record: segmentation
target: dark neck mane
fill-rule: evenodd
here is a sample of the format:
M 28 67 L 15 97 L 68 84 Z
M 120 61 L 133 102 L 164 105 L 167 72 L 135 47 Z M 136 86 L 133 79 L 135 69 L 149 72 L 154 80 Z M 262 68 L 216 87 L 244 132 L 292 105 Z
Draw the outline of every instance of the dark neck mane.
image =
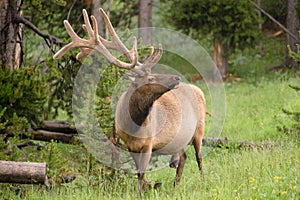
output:
M 141 126 L 147 117 L 155 100 L 156 100 L 163 94 L 154 94 L 150 92 L 143 92 L 138 89 L 136 89 L 132 94 L 130 98 L 129 105 L 129 111 L 131 118 L 136 124 L 136 125 Z

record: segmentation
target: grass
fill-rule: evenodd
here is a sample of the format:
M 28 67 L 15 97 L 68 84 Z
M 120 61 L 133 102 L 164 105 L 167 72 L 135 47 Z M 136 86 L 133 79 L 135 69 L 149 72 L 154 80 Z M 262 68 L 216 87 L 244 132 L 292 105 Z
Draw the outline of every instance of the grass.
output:
M 234 61 L 232 72 L 243 79 L 239 82 L 225 83 L 226 97 L 226 118 L 221 137 L 227 137 L 235 141 L 241 140 L 256 141 L 271 141 L 275 143 L 274 147 L 263 149 L 246 149 L 238 150 L 233 147 L 208 149 L 203 147 L 210 152 L 204 156 L 204 169 L 205 179 L 200 179 L 192 147 L 188 147 L 187 151 L 188 157 L 182 178 L 180 186 L 174 189 L 173 182 L 176 170 L 167 168 L 147 173 L 145 177 L 153 182 L 160 180 L 163 184 L 161 188 L 144 192 L 145 199 L 234 199 L 300 199 L 300 175 L 299 171 L 300 161 L 300 148 L 299 136 L 282 134 L 276 127 L 291 123 L 291 119 L 282 112 L 281 108 L 291 108 L 295 105 L 299 105 L 299 95 L 288 87 L 289 84 L 299 84 L 299 78 L 293 73 L 268 73 L 264 70 L 280 63 L 283 52 L 278 51 L 282 46 L 282 42 L 274 43 L 273 39 L 268 39 L 266 43 L 266 56 L 262 58 L 257 57 L 253 51 L 246 52 L 247 56 L 240 52 L 236 54 L 243 58 Z M 63 148 L 63 158 L 64 164 L 60 168 L 68 168 L 69 172 L 78 174 L 76 180 L 67 184 L 54 184 L 49 187 L 43 186 L 4 184 L 0 185 L 0 199 L 53 199 L 57 200 L 64 199 L 76 200 L 87 199 L 138 199 L 137 182 L 135 175 L 119 173 L 116 174 L 93 161 L 88 162 L 89 154 L 80 147 L 67 146 Z

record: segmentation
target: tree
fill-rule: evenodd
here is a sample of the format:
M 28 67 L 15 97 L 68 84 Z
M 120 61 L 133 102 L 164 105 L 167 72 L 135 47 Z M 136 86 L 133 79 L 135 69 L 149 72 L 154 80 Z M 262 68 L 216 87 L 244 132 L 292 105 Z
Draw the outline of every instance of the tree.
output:
M 150 44 L 151 42 L 151 32 L 149 32 L 149 30 L 143 28 L 147 27 L 151 27 L 152 25 L 152 0 L 140 0 L 139 3 L 139 12 L 138 21 L 139 33 L 139 37 L 143 39 L 142 40 L 143 44 Z
M 93 6 L 92 13 L 95 17 L 97 21 L 98 27 L 98 33 L 102 36 L 104 36 L 103 26 L 103 22 L 102 17 L 99 12 L 99 8 L 100 9 L 102 5 L 101 0 L 93 0 Z
M 229 67 L 228 61 L 229 53 L 237 48 L 242 49 L 253 45 L 259 33 L 257 25 L 257 12 L 247 1 L 225 0 L 203 0 L 199 1 L 189 0 L 183 1 L 175 0 L 170 3 L 169 9 L 165 12 L 170 23 L 187 34 L 195 32 L 205 35 L 212 34 L 214 46 L 214 60 L 222 76 L 224 76 L 228 73 Z
M 299 27 L 299 17 L 297 16 L 296 9 L 298 2 L 298 0 L 288 0 L 287 2 L 288 6 L 287 11 L 287 16 L 286 21 L 287 29 L 294 35 L 298 37 L 296 38 L 295 38 L 288 34 L 286 34 L 287 39 L 287 43 L 290 47 L 293 52 L 297 52 L 297 48 L 296 44 L 300 42 L 298 33 Z M 297 61 L 296 63 L 292 57 L 291 57 L 290 53 L 287 48 L 286 51 L 286 56 L 285 60 L 284 65 L 290 68 L 299 68 L 299 65 Z
M 23 30 L 22 25 L 15 23 L 16 16 L 22 15 L 21 9 L 23 2 L 22 0 L 0 0 L 0 7 L 1 10 L 0 15 L 0 42 L 1 40 L 0 49 L 0 60 L 3 69 L 9 66 L 11 71 L 19 67 L 22 63 L 22 51 L 23 53 L 22 46 Z

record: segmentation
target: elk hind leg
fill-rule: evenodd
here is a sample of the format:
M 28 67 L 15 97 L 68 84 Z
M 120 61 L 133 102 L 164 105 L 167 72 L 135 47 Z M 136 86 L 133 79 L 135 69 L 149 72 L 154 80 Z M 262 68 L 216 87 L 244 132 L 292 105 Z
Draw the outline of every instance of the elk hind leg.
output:
M 176 177 L 174 182 L 174 186 L 179 185 L 181 177 L 185 163 L 187 156 L 185 152 L 183 151 L 185 150 L 182 150 L 180 155 L 179 160 L 178 166 L 176 170 Z
M 203 178 L 204 176 L 202 164 L 202 156 L 201 151 L 203 135 L 204 131 L 204 127 L 200 126 L 202 127 L 198 127 L 193 142 L 193 144 L 195 151 L 196 158 L 199 170 L 202 177 Z

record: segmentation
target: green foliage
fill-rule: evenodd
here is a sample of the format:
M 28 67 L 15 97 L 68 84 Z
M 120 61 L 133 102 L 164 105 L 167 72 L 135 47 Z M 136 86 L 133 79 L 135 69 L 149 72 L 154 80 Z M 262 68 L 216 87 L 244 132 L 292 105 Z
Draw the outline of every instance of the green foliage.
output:
M 27 154 L 17 147 L 18 144 L 28 141 L 30 139 L 31 135 L 28 131 L 30 124 L 27 119 L 28 118 L 23 117 L 19 117 L 14 113 L 11 119 L 1 124 L 5 125 L 5 129 L 3 129 L 4 133 L 0 138 L 0 160 L 5 160 L 20 161 L 22 160 L 27 161 L 28 157 L 27 158 Z M 9 121 L 10 126 L 6 126 Z M 1 117 L 0 115 L 0 120 L 2 120 Z
M 287 47 L 289 51 L 290 56 L 295 60 L 295 61 L 300 62 L 300 44 L 296 44 L 296 48 L 297 48 L 296 52 L 292 51 L 291 47 L 290 46 L 289 44 Z
M 292 118 L 293 122 L 292 124 L 288 125 L 278 126 L 278 129 L 288 134 L 300 136 L 300 111 L 299 107 L 297 110 L 297 106 L 293 106 L 295 107 L 291 109 L 284 108 L 282 109 L 283 113 L 284 113 Z M 295 61 L 299 62 L 300 60 L 300 45 L 298 44 L 296 44 L 297 48 L 297 51 L 295 52 L 291 50 L 290 46 L 288 46 L 288 49 L 291 56 Z M 294 98 L 299 99 L 300 95 L 299 94 L 300 90 L 300 86 L 299 84 L 295 85 L 291 84 L 288 86 L 294 91 L 298 92 L 297 93 Z
M 47 61 L 48 65 L 47 77 L 47 82 L 49 83 L 49 87 L 50 93 L 49 100 L 47 103 L 47 113 L 49 113 L 49 116 L 46 116 L 50 119 L 53 119 L 57 117 L 59 113 L 57 112 L 60 110 L 64 110 L 67 114 L 69 118 L 72 118 L 72 95 L 74 83 L 74 80 L 81 65 L 81 63 L 77 60 L 76 60 L 74 56 L 69 56 L 68 53 L 66 57 L 65 55 L 60 61 L 54 61 L 52 58 Z
M 284 113 L 290 117 L 293 121 L 293 123 L 289 124 L 290 125 L 285 124 L 282 126 L 278 126 L 278 130 L 287 134 L 292 135 L 300 136 L 300 108 L 297 109 L 297 106 L 293 106 L 295 107 L 291 109 L 285 108 L 282 109 L 283 113 Z M 299 99 L 300 95 L 299 93 L 300 91 L 300 87 L 297 85 L 289 85 L 289 87 L 293 89 L 295 91 L 297 91 L 297 93 L 295 97 L 293 98 Z
M 63 25 L 63 20 L 68 18 L 68 12 L 71 7 L 72 13 L 68 19 L 74 27 L 74 30 L 81 28 L 78 22 L 81 18 L 80 19 L 82 9 L 87 7 L 83 1 L 77 1 L 57 0 L 53 0 L 49 1 L 45 0 L 32 0 L 30 1 L 25 1 L 23 6 L 24 14 L 31 22 L 43 32 L 52 34 L 59 38 L 67 35 L 67 34 Z M 31 32 L 30 34 L 35 34 Z
M 4 129 L 8 121 L 6 120 L 7 121 L 4 120 L 3 122 L 2 118 L 7 109 L 5 106 L 4 109 L 3 107 L 1 111 L 0 109 L 0 131 Z
M 123 72 L 124 74 L 124 70 L 120 70 L 120 69 L 114 66 L 108 66 L 101 74 L 102 77 L 100 82 L 98 84 L 97 91 L 97 95 L 99 98 L 95 101 L 96 107 L 96 112 L 99 124 L 103 131 L 105 135 L 110 136 L 112 132 L 112 128 L 114 125 L 114 114 L 111 105 L 111 97 L 114 91 L 115 85 L 116 85 L 118 80 L 122 75 Z
M 287 9 L 287 1 L 277 0 L 265 0 L 261 1 L 261 7 L 273 17 L 282 24 L 284 24 L 286 23 Z M 270 27 L 270 26 L 273 22 L 263 15 L 262 17 L 265 23 L 264 22 L 264 26 L 266 26 Z M 274 28 L 278 29 L 276 25 Z
M 253 6 L 247 1 L 225 0 L 205 0 L 199 1 L 189 0 L 185 1 L 175 0 L 168 3 L 169 7 L 165 13 L 169 23 L 173 25 L 178 29 L 182 30 L 185 34 L 193 33 L 205 35 L 212 34 L 214 38 L 220 41 L 227 42 L 231 48 L 245 48 L 251 46 L 253 46 L 259 32 L 257 27 L 257 12 Z
M 0 70 L 0 110 L 7 109 L 3 116 L 4 121 L 8 120 L 9 121 L 13 118 L 14 112 L 19 117 L 25 117 L 35 124 L 39 124 L 44 119 L 45 109 L 45 104 L 47 100 L 48 94 L 48 88 L 45 77 L 38 69 L 32 71 L 32 69 L 20 69 L 12 71 L 12 73 L 8 70 Z

